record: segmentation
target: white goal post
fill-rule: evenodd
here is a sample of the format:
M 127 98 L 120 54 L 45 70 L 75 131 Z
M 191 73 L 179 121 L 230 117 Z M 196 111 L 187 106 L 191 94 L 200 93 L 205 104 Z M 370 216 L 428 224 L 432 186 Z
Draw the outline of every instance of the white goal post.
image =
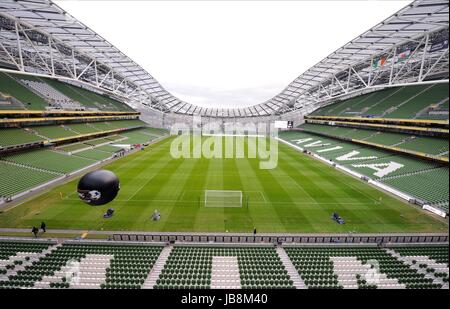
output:
M 241 208 L 243 203 L 243 195 L 242 191 L 222 190 L 205 190 L 205 207 L 220 208 Z

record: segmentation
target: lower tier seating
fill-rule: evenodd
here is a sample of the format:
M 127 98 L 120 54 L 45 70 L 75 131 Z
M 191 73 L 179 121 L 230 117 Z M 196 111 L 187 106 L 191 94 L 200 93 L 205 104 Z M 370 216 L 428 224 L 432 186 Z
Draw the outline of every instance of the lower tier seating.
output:
M 282 248 L 266 247 L 242 244 L 236 246 L 223 244 L 219 246 L 191 246 L 175 244 L 169 256 L 164 256 L 163 245 L 150 243 L 96 242 L 65 240 L 57 242 L 50 240 L 0 240 L 0 289 L 36 288 L 41 289 L 53 288 L 58 289 L 76 288 L 81 289 L 130 289 L 151 288 L 147 284 L 156 280 L 155 289 L 205 289 L 214 288 L 237 289 L 293 289 L 294 284 L 290 276 L 296 277 L 297 282 L 301 282 L 301 288 L 322 289 L 448 289 L 449 259 L 448 245 L 428 244 L 393 245 L 385 247 L 379 247 L 368 245 L 310 244 L 306 246 L 286 245 Z M 160 269 L 159 262 L 167 257 L 164 268 Z M 157 273 L 159 278 L 153 277 Z
M 44 171 L 34 170 L 29 168 L 16 165 L 12 165 L 6 162 L 0 161 L 0 198 L 7 198 L 13 196 L 17 194 L 31 189 L 40 185 L 48 182 L 58 177 L 58 175 L 49 173 Z
M 289 247 L 285 249 L 289 257 L 307 286 L 310 288 L 357 288 L 361 289 L 374 288 L 388 288 L 392 289 L 401 288 L 430 289 L 442 288 L 442 285 L 434 282 L 432 278 L 428 278 L 423 274 L 418 272 L 409 265 L 398 259 L 382 248 L 370 247 Z
M 87 166 L 94 164 L 94 160 L 87 159 L 69 155 L 50 150 L 34 150 L 4 157 L 3 156 L 2 160 L 16 163 L 35 168 L 43 169 L 49 171 L 65 174 L 75 171 Z
M 24 253 L 32 253 L 41 252 L 49 247 L 50 243 L 43 242 L 11 241 L 5 241 L 7 240 L 1 241 L 0 239 L 0 267 L 7 265 L 7 260 L 21 252 Z
M 83 151 L 77 153 L 76 156 L 85 158 L 92 159 L 99 161 L 107 159 L 112 157 L 112 153 L 103 151 L 96 149 L 92 149 Z
M 263 289 L 284 288 L 288 289 L 293 288 L 293 284 L 279 256 L 274 248 L 264 248 L 208 247 L 175 247 L 172 251 L 162 272 L 157 282 L 156 289 L 207 289 L 213 286 L 227 286 L 232 288 L 241 287 L 244 289 Z M 235 258 L 235 265 L 228 265 L 229 270 L 228 275 L 216 276 L 215 272 L 220 273 L 220 266 L 214 270 L 213 259 L 222 257 L 228 257 Z M 234 268 L 239 273 L 233 273 Z
M 437 168 L 426 172 L 414 175 L 404 176 L 396 178 L 396 177 L 384 180 L 383 183 L 406 192 L 410 191 L 414 192 L 414 195 L 418 196 L 425 201 L 431 204 L 438 205 L 447 212 L 449 211 L 448 207 L 449 187 L 449 168 Z M 431 183 L 433 187 L 430 186 Z
M 124 245 L 110 244 L 66 243 L 61 245 L 53 246 L 50 251 L 30 265 L 26 266 L 13 275 L 8 276 L 7 280 L 0 280 L 0 288 L 86 288 L 140 288 L 162 250 L 162 246 L 131 244 Z M 72 273 L 76 273 L 76 279 L 72 278 Z

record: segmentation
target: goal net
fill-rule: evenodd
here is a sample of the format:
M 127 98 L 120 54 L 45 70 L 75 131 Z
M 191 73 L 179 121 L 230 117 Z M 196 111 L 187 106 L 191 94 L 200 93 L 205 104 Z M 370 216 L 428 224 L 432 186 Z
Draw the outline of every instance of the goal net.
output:
M 242 191 L 218 190 L 205 190 L 205 207 L 214 207 L 218 208 L 233 207 L 242 207 L 243 200 L 243 196 Z

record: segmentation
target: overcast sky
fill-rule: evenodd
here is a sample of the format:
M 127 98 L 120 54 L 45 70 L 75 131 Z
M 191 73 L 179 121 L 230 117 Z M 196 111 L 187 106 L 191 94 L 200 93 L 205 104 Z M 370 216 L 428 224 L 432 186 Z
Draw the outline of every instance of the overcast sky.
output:
M 407 5 L 412 1 L 249 1 L 94 1 L 54 0 L 65 10 L 109 41 L 148 71 L 170 92 L 181 99 L 194 104 L 207 107 L 244 107 L 264 102 L 279 93 L 295 78 L 338 48 Z

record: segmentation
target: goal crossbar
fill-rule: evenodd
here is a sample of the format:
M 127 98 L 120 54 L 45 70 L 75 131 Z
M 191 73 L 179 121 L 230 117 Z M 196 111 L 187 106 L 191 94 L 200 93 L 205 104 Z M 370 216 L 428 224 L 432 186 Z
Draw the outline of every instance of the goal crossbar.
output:
M 205 190 L 205 207 L 226 208 L 238 208 L 242 207 L 243 201 L 243 196 L 242 191 L 230 190 Z

